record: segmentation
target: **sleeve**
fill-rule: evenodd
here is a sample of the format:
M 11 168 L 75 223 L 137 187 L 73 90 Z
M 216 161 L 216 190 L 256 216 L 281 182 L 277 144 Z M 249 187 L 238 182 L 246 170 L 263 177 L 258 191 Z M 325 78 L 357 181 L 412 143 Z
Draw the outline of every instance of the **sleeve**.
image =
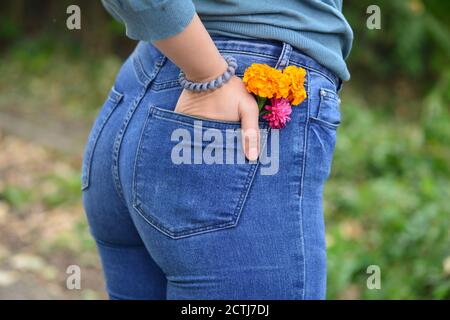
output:
M 171 36 L 183 31 L 192 19 L 195 13 L 195 6 L 191 0 L 102 0 L 102 4 L 111 15 L 116 19 L 125 24 L 126 30 L 126 34 L 129 38 L 137 40 L 152 41 L 163 39 Z

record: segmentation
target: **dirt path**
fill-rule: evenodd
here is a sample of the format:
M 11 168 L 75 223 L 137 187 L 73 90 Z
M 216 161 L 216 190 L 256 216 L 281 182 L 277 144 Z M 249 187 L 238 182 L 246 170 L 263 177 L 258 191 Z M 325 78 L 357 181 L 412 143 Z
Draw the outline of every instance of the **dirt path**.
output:
M 47 113 L 29 113 L 7 110 L 3 108 L 0 112 L 0 128 L 4 133 L 20 137 L 28 141 L 39 144 L 64 153 L 70 155 L 79 157 L 82 152 L 85 140 L 89 131 L 89 125 L 85 122 L 81 123 L 74 121 L 67 121 L 67 119 L 56 118 Z

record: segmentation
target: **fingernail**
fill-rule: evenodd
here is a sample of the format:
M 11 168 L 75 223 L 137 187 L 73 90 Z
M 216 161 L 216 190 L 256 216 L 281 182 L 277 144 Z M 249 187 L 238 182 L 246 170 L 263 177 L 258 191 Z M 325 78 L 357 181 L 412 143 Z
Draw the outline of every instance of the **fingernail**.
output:
M 249 160 L 251 160 L 252 161 L 257 159 L 258 155 L 257 149 L 255 148 L 251 148 L 249 151 Z

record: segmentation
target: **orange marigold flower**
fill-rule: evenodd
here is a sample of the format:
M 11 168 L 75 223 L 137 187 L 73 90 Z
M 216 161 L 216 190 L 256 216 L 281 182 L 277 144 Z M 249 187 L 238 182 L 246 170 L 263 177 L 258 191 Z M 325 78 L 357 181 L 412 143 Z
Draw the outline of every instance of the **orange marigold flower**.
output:
M 306 74 L 305 69 L 294 66 L 289 66 L 283 69 L 283 74 L 289 78 L 290 84 L 290 90 L 288 98 L 293 106 L 300 104 L 306 97 L 306 92 L 304 86 L 304 82 Z
M 243 79 L 244 84 L 245 82 L 246 87 L 249 92 L 262 97 L 271 98 L 278 95 L 279 80 L 282 76 L 281 71 L 273 68 L 266 64 L 258 64 L 254 63 L 249 67 L 247 68 L 244 74 Z
M 274 75 L 275 80 L 277 84 L 277 89 L 275 93 L 275 97 L 278 98 L 286 98 L 290 95 L 291 89 L 291 79 L 279 70 L 275 69 L 272 70 L 275 70 Z
M 286 98 L 294 105 L 300 104 L 306 97 L 306 92 L 304 88 L 304 83 L 306 72 L 303 68 L 299 68 L 295 66 L 288 66 L 283 71 L 273 68 L 266 64 L 260 64 L 254 63 L 249 67 L 247 68 L 244 74 L 243 79 L 247 89 L 249 92 L 262 97 L 269 98 Z

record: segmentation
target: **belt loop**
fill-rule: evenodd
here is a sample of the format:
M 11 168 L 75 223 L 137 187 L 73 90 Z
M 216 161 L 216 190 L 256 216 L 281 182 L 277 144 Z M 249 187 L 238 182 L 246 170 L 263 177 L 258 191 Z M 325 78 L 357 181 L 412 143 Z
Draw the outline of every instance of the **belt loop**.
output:
M 275 66 L 276 69 L 282 69 L 286 67 L 288 65 L 292 51 L 292 46 L 289 44 L 285 42 L 283 42 L 283 45 L 281 53 L 277 62 Z
M 151 44 L 147 42 L 140 41 L 137 46 L 133 52 L 131 57 L 134 71 L 138 81 L 142 85 L 147 88 L 150 84 L 156 75 L 164 64 L 167 59 L 161 52 L 153 53 L 149 51 L 149 47 Z M 146 66 L 144 66 L 143 62 L 149 62 L 143 59 L 151 59 L 152 63 L 146 63 Z
M 139 55 L 133 55 L 132 59 L 133 63 L 134 70 L 139 82 L 144 86 L 147 87 L 151 82 L 165 62 L 166 58 L 163 54 L 160 54 L 156 59 L 150 74 L 148 74 L 143 65 L 141 59 Z

